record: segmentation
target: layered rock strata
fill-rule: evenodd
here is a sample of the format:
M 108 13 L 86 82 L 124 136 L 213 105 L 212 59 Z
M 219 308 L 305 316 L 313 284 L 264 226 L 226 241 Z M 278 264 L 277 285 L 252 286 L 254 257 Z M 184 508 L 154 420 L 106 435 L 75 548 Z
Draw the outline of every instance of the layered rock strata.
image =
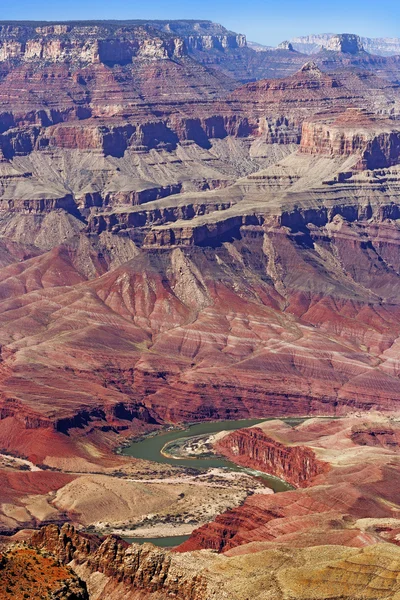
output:
M 360 41 L 364 49 L 371 54 L 385 56 L 400 55 L 400 38 L 371 38 L 361 37 Z M 330 43 L 330 39 L 339 37 L 334 34 L 315 34 L 317 35 L 312 35 L 293 38 L 291 42 L 297 51 L 308 54 L 313 54 L 320 51 L 320 49 Z
M 225 552 L 230 556 L 259 552 L 271 545 L 293 546 L 300 547 L 333 544 L 361 547 L 375 544 L 383 539 L 398 545 L 399 512 L 396 503 L 391 503 L 396 498 L 399 425 L 378 417 L 363 417 L 337 421 L 311 420 L 293 428 L 278 423 L 267 422 L 253 430 L 241 430 L 225 436 L 217 445 L 217 449 L 241 464 L 289 478 L 297 477 L 297 482 L 308 487 L 271 496 L 255 495 L 247 499 L 243 505 L 217 517 L 215 521 L 194 531 L 190 539 L 177 549 L 182 552 L 203 548 Z M 282 457 L 290 454 L 298 460 L 286 464 Z M 381 438 L 382 444 L 372 441 Z M 392 441 L 386 445 L 384 439 Z
M 174 37 L 168 34 L 160 34 L 157 38 L 155 31 L 145 26 L 129 26 L 106 24 L 72 24 L 65 24 L 26 26 L 1 26 L 0 33 L 0 61 L 29 62 L 45 61 L 50 62 L 93 64 L 98 63 L 122 64 L 131 61 L 135 57 L 155 59 L 180 58 L 185 55 L 187 51 L 183 42 L 179 37 Z
M 116 465 L 112 450 L 129 436 L 161 425 L 211 419 L 324 414 L 338 416 L 361 410 L 397 411 L 400 389 L 398 375 L 399 197 L 398 88 L 376 76 L 350 71 L 328 74 L 310 61 L 289 79 L 256 81 L 231 92 L 236 83 L 196 62 L 192 55 L 121 57 L 115 62 L 79 58 L 84 37 L 75 23 L 70 30 L 2 30 L 2 41 L 63 40 L 75 57 L 49 59 L 18 57 L 1 65 L 0 248 L 0 446 L 3 454 L 16 454 L 42 471 L 5 475 L 11 501 L 2 503 L 3 531 L 14 531 L 18 524 L 56 518 L 51 508 L 26 510 L 26 489 L 40 484 L 47 495 L 68 484 L 73 476 L 44 469 L 93 472 Z M 134 24 L 122 32 L 116 26 L 94 25 L 88 41 L 133 42 L 166 42 L 177 37 Z M 319 469 L 311 455 L 279 449 L 281 473 L 294 455 L 304 474 L 289 473 L 295 485 L 306 485 L 306 478 Z
M 49 551 L 63 564 L 69 564 L 87 583 L 90 598 L 94 600 L 106 596 L 111 599 L 120 597 L 123 592 L 126 598 L 175 598 L 185 600 L 204 600 L 212 597 L 212 593 L 208 588 L 208 578 L 201 573 L 201 568 L 204 558 L 191 566 L 186 560 L 181 560 L 163 549 L 158 549 L 148 543 L 142 546 L 128 544 L 120 539 L 110 537 L 101 542 L 97 537 L 79 534 L 70 526 L 65 525 L 61 529 L 49 526 L 40 530 L 32 539 L 32 544 L 36 547 Z
M 300 446 L 288 447 L 265 435 L 261 428 L 255 428 L 239 430 L 226 436 L 216 444 L 216 450 L 236 463 L 272 474 L 283 479 L 296 487 L 307 487 L 314 478 L 325 471 L 329 470 L 329 465 L 319 461 L 311 450 Z
M 106 593 L 109 600 L 116 600 L 122 596 L 130 600 L 142 598 L 188 598 L 210 600 L 217 598 L 235 600 L 245 600 L 250 593 L 256 600 L 261 600 L 266 591 L 272 600 L 277 600 L 284 595 L 305 599 L 307 587 L 311 587 L 324 600 L 330 598 L 333 592 L 347 600 L 362 599 L 366 593 L 372 597 L 387 600 L 398 594 L 398 581 L 394 575 L 399 565 L 399 549 L 392 545 L 382 543 L 362 548 L 347 548 L 339 546 L 302 549 L 286 547 L 262 549 L 258 552 L 221 557 L 206 552 L 184 555 L 172 555 L 166 551 L 149 546 L 127 548 L 120 540 L 106 539 L 100 545 L 64 528 L 61 532 L 52 528 L 47 528 L 34 537 L 34 541 L 39 547 L 51 552 L 64 562 L 71 553 L 75 559 L 68 564 L 85 579 L 91 599 L 96 600 Z M 356 579 L 354 573 L 355 564 L 358 570 Z M 94 546 L 89 555 L 88 550 L 89 545 Z
M 313 153 L 342 156 L 360 155 L 360 163 L 354 167 L 359 170 L 387 168 L 400 163 L 400 129 L 395 128 L 390 121 L 376 120 L 374 116 L 358 109 L 348 109 L 345 113 L 329 123 L 323 120 L 303 123 L 302 137 L 299 151 Z

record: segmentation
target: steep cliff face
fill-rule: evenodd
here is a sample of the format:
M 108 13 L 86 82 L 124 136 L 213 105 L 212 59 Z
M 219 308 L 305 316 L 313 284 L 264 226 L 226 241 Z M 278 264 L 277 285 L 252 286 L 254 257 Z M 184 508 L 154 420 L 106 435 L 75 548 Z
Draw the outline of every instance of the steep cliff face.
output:
M 299 446 L 286 446 L 270 438 L 259 428 L 250 428 L 236 431 L 222 438 L 216 445 L 216 450 L 220 453 L 241 465 L 263 471 L 281 478 L 297 487 L 306 487 L 311 484 L 314 477 L 328 470 L 330 466 L 319 461 L 310 449 Z
M 357 54 L 364 51 L 363 45 L 361 40 L 359 36 L 352 34 L 338 34 L 340 35 L 335 35 L 326 41 L 324 48 L 330 51 L 343 53 L 348 54 Z
M 226 210 L 231 206 L 231 202 L 219 202 L 214 204 L 209 202 L 202 204 L 190 204 L 179 206 L 161 207 L 155 211 L 150 209 L 137 210 L 133 211 L 129 209 L 125 212 L 121 207 L 117 212 L 94 214 L 89 218 L 88 229 L 91 233 L 100 234 L 104 231 L 115 232 L 135 228 L 150 226 L 154 224 L 160 225 L 180 220 L 190 220 L 197 215 L 202 215 L 218 211 Z M 167 231 L 165 239 L 163 232 L 149 232 L 143 240 L 143 243 L 156 246 L 170 246 L 183 241 L 183 237 L 179 237 L 171 238 L 171 233 Z M 195 240 L 192 229 L 186 244 L 193 243 Z M 147 193 L 140 194 L 139 199 L 141 200 L 154 194 L 147 191 Z M 207 231 L 204 231 L 202 241 L 204 241 Z M 195 241 L 201 241 L 199 233 Z M 132 204 L 136 204 L 135 200 Z M 143 203 L 139 201 L 137 204 Z
M 209 21 L 188 21 L 181 20 L 177 21 L 158 21 L 152 22 L 153 26 L 165 32 L 177 34 L 184 39 L 189 51 L 202 50 L 210 50 L 214 49 L 221 50 L 246 47 L 246 36 L 242 34 L 238 34 L 228 30 L 220 24 Z
M 228 34 L 206 35 L 191 35 L 186 38 L 185 39 L 187 45 L 190 50 L 232 49 L 246 47 L 246 38 L 244 35 L 236 34 Z
M 207 579 L 200 572 L 203 560 L 196 564 L 181 560 L 167 551 L 148 544 L 141 546 L 128 544 L 120 539 L 109 537 L 102 541 L 95 537 L 78 534 L 70 525 L 65 525 L 60 529 L 56 526 L 48 526 L 42 529 L 32 537 L 32 544 L 36 547 L 49 551 L 63 564 L 69 564 L 87 583 L 90 598 L 95 600 L 106 597 L 111 599 L 120 598 L 122 593 L 129 599 L 156 597 L 161 599 L 174 598 L 181 600 L 205 600 L 212 597 L 208 585 Z M 102 585 L 100 589 L 95 583 L 102 573 Z
M 136 26 L 86 25 L 71 25 L 36 26 L 2 26 L 0 32 L 0 61 L 63 63 L 84 64 L 106 63 L 121 64 L 132 61 L 133 58 L 161 59 L 180 58 L 187 53 L 184 42 L 179 38 L 167 34 L 157 35 L 156 30 L 144 27 Z
M 379 120 L 373 115 L 359 109 L 348 108 L 345 113 L 327 123 L 321 120 L 303 123 L 300 151 L 304 153 L 318 153 L 333 156 L 343 156 L 360 155 L 360 160 L 356 168 L 360 170 L 367 169 L 377 169 L 390 167 L 400 162 L 400 128 L 396 128 L 390 121 Z
M 364 49 L 371 54 L 383 56 L 394 56 L 400 54 L 400 38 L 374 38 L 360 37 L 357 46 L 361 42 Z M 292 38 L 291 42 L 297 51 L 307 54 L 314 54 L 320 51 L 321 47 L 326 47 L 333 40 L 331 39 L 341 37 L 336 34 L 314 34 L 316 35 L 303 36 Z

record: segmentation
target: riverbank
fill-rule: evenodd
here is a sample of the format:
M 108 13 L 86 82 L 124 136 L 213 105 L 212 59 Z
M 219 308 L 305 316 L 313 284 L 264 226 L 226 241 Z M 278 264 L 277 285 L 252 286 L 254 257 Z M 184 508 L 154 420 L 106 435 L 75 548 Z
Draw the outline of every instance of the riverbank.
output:
M 141 479 L 128 478 L 116 484 L 109 493 L 114 494 L 113 505 L 104 513 L 108 520 L 100 519 L 91 522 L 87 529 L 100 535 L 115 534 L 125 537 L 153 538 L 180 535 L 189 535 L 194 529 L 211 521 L 219 514 L 231 508 L 240 506 L 251 494 L 270 494 L 274 492 L 265 486 L 261 479 L 257 479 L 251 474 L 239 471 L 235 472 L 224 469 L 211 469 L 194 475 L 180 474 L 172 477 Z M 141 497 L 134 507 L 127 485 L 141 493 Z M 95 507 L 86 515 L 80 515 L 88 519 L 103 514 L 99 507 Z M 104 479 L 95 481 L 103 486 L 103 504 L 108 496 Z M 132 504 L 128 512 L 118 497 L 120 493 L 124 494 L 124 501 Z M 74 486 L 75 502 L 80 501 L 81 490 L 77 485 Z M 143 498 L 146 498 L 146 505 L 143 505 Z M 87 480 L 84 485 L 87 491 Z M 121 483 L 124 489 L 120 491 Z
M 260 477 L 264 484 L 275 492 L 287 491 L 294 488 L 283 480 L 263 472 L 257 472 L 246 469 L 234 463 L 215 453 L 212 446 L 212 440 L 224 432 L 255 426 L 273 419 L 269 418 L 266 419 L 252 419 L 198 423 L 188 426 L 184 429 L 176 430 L 144 438 L 140 441 L 134 442 L 128 447 L 124 449 L 124 454 L 130 456 L 155 462 L 202 471 L 214 468 L 220 468 L 235 472 L 242 472 L 255 477 Z M 295 418 L 289 419 L 295 424 L 301 423 L 306 418 Z

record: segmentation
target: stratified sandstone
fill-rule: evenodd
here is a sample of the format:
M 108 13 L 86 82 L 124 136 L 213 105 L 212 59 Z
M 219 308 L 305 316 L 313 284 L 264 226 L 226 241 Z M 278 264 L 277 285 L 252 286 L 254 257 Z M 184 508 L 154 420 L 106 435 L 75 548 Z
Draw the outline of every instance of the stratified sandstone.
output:
M 275 598 L 296 597 L 307 573 L 301 566 L 314 560 L 321 567 L 308 576 L 326 598 L 325 575 L 349 570 L 353 558 L 366 566 L 359 588 L 338 586 L 337 597 L 355 598 L 371 588 L 381 560 L 395 554 L 398 531 L 398 426 L 388 419 L 397 412 L 400 389 L 399 337 L 400 175 L 398 60 L 370 56 L 353 36 L 341 37 L 311 61 L 289 47 L 255 53 L 240 36 L 208 23 L 113 23 L 6 25 L 1 28 L 0 100 L 0 450 L 6 456 L 2 464 L 1 531 L 9 534 L 24 526 L 53 524 L 35 539 L 74 567 L 96 597 L 164 598 L 249 598 L 241 573 L 242 553 L 254 552 L 254 570 L 260 562 L 261 589 Z M 314 421 L 292 430 L 280 423 L 226 436 L 220 443 L 224 453 L 241 464 L 285 478 L 299 489 L 281 494 L 254 494 L 239 507 L 226 499 L 219 507 L 236 506 L 194 533 L 185 547 L 229 552 L 229 557 L 203 551 L 196 556 L 128 546 L 112 538 L 101 542 L 59 526 L 64 520 L 92 524 L 84 490 L 108 490 L 128 520 L 144 487 L 126 480 L 138 464 L 112 453 L 127 437 L 174 423 L 267 416 L 342 416 L 375 410 L 387 415 L 379 420 Z M 92 514 L 106 522 L 107 505 Z M 114 469 L 122 479 L 113 493 Z M 178 503 L 176 491 L 161 500 Z M 236 577 L 235 590 L 222 570 Z M 6 463 L 14 453 L 23 462 Z M 238 84 L 268 74 L 270 78 Z
M 307 487 L 316 476 L 329 469 L 329 465 L 319 461 L 310 449 L 299 446 L 286 446 L 265 435 L 261 428 L 255 428 L 239 430 L 225 436 L 215 446 L 217 451 L 235 462 L 244 466 L 260 470 L 278 477 L 297 487 Z
M 64 563 L 73 558 L 68 564 L 86 583 L 90 596 L 94 600 L 107 596 L 110 600 L 118 600 L 122 597 L 130 600 L 176 598 L 199 600 L 246 600 L 250 595 L 257 600 L 263 600 L 265 593 L 273 600 L 287 596 L 306 600 L 310 595 L 310 590 L 323 600 L 332 598 L 332 593 L 346 600 L 362 600 L 367 595 L 371 598 L 389 600 L 398 596 L 399 584 L 396 575 L 400 562 L 398 547 L 387 544 L 379 544 L 363 548 L 346 548 L 342 546 L 322 546 L 304 549 L 286 547 L 264 549 L 256 553 L 224 557 L 209 553 L 173 554 L 150 545 L 129 547 L 120 540 L 109 538 L 101 542 L 92 537 L 77 534 L 72 529 L 48 527 L 34 536 L 33 543 L 39 547 L 51 552 Z
M 111 600 L 120 598 L 123 593 L 126 598 L 139 598 L 154 597 L 162 599 L 171 597 L 184 600 L 204 600 L 213 597 L 214 592 L 209 590 L 209 577 L 201 572 L 206 564 L 206 557 L 198 557 L 198 561 L 190 561 L 148 544 L 143 546 L 131 545 L 117 538 L 109 537 L 101 541 L 97 537 L 78 534 L 71 526 L 64 525 L 61 529 L 50 526 L 42 529 L 32 537 L 32 545 L 50 551 L 64 564 L 69 564 L 87 584 L 90 598 L 94 600 L 105 596 Z
M 387 168 L 400 163 L 400 129 L 394 128 L 391 122 L 378 119 L 373 115 L 357 109 L 348 109 L 345 113 L 330 122 L 322 119 L 311 122 L 304 122 L 300 150 L 304 153 L 311 153 L 326 154 L 332 156 L 343 156 L 360 155 L 360 163 L 354 167 L 358 170 Z

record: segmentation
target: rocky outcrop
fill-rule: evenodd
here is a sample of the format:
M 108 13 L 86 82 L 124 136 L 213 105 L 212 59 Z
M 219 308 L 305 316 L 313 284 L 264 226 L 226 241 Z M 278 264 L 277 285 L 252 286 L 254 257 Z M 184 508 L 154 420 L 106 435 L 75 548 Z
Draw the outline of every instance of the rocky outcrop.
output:
M 161 225 L 179 220 L 190 220 L 198 215 L 202 215 L 230 208 L 231 203 L 208 203 L 187 204 L 162 208 L 162 207 L 154 209 L 130 210 L 125 211 L 120 208 L 116 211 L 108 213 L 94 213 L 89 217 L 88 230 L 92 233 L 100 234 L 103 231 L 120 231 L 132 228 L 138 228 Z M 145 244 L 164 245 L 162 234 L 151 232 Z M 139 195 L 142 200 L 148 196 L 144 193 Z M 175 241 L 179 243 L 184 234 Z M 199 233 L 196 239 L 200 240 L 201 234 Z M 167 233 L 168 240 L 171 240 L 171 236 Z M 173 242 L 168 241 L 167 246 Z
M 326 34 L 313 34 L 305 36 L 300 36 L 292 38 L 290 41 L 295 49 L 299 52 L 312 55 L 318 53 L 324 45 L 328 43 L 331 38 L 336 35 L 332 33 Z
M 323 47 L 327 50 L 335 52 L 341 52 L 347 54 L 357 54 L 364 50 L 360 37 L 356 35 L 352 34 L 338 34 L 340 35 L 335 35 L 328 40 L 326 42 Z
M 355 168 L 360 170 L 386 168 L 400 163 L 400 129 L 389 121 L 381 120 L 363 110 L 349 108 L 344 114 L 329 122 L 319 120 L 303 123 L 300 151 L 304 153 L 313 153 L 326 154 L 332 156 L 344 156 L 359 155 L 360 161 Z
M 0 554 L 0 576 L 2 584 L 2 595 L 12 594 L 11 590 L 22 598 L 38 598 L 60 600 L 90 600 L 85 584 L 66 567 L 62 567 L 49 556 L 44 556 L 36 549 L 19 546 L 12 546 L 4 554 Z
M 358 427 L 356 426 L 352 429 L 351 438 L 354 443 L 361 446 L 381 447 L 389 449 L 395 452 L 400 452 L 400 433 L 398 429 L 383 425 L 373 424 L 371 425 L 365 424 Z
M 216 49 L 220 50 L 246 47 L 246 36 L 242 34 L 238 34 L 228 30 L 220 24 L 205 20 L 195 21 L 190 21 L 180 20 L 178 21 L 160 21 L 148 22 L 154 27 L 169 34 L 176 34 L 183 38 L 189 51 L 198 50 L 207 50 Z
M 215 446 L 217 451 L 238 464 L 271 474 L 284 480 L 297 487 L 306 487 L 311 484 L 313 478 L 329 469 L 328 465 L 317 459 L 315 455 L 310 449 L 299 446 L 286 446 L 268 437 L 260 428 L 255 427 L 250 429 L 242 429 L 229 434 L 222 438 Z
M 394 56 L 400 54 L 400 38 L 373 38 L 361 37 L 360 41 L 365 51 L 375 55 L 386 56 Z M 322 47 L 326 47 L 332 38 L 339 37 L 335 34 L 317 34 L 315 35 L 303 36 L 292 38 L 291 42 L 297 51 L 307 54 L 314 54 L 320 51 Z
M 18 198 L 0 202 L 0 209 L 15 212 L 13 213 L 30 214 L 34 214 L 47 213 L 58 210 L 64 210 L 72 214 L 76 213 L 76 205 L 72 196 L 67 194 L 66 196 L 59 198 L 19 199 Z
M 287 40 L 285 40 L 279 44 L 277 48 L 283 50 L 295 51 L 293 46 L 292 43 Z
M 119 586 L 120 592 L 124 590 L 126 598 L 137 598 L 136 593 L 141 592 L 141 597 L 156 593 L 158 598 L 175 598 L 181 600 L 205 600 L 210 597 L 207 587 L 207 581 L 196 569 L 196 565 L 185 564 L 181 566 L 179 560 L 167 551 L 148 544 L 142 545 L 130 545 L 118 538 L 108 537 L 102 541 L 95 537 L 77 533 L 70 525 L 65 525 L 60 529 L 56 526 L 48 526 L 42 529 L 31 538 L 34 546 L 52 553 L 63 564 L 69 564 L 87 583 L 91 599 L 96 600 L 106 593 L 108 597 L 113 598 L 113 592 Z M 91 576 L 97 573 L 103 575 L 103 588 L 100 596 L 91 584 Z
M 28 26 L 3 28 L 0 35 L 0 61 L 16 61 L 29 62 L 40 61 L 82 64 L 86 65 L 99 63 L 110 64 L 123 64 L 135 58 L 160 59 L 180 58 L 186 54 L 186 48 L 184 42 L 179 38 L 166 35 L 159 36 L 143 27 L 121 27 L 109 25 L 61 25 L 32 27 Z
M 144 242 L 144 246 L 153 247 L 189 246 L 197 245 L 199 246 L 210 245 L 220 245 L 225 241 L 231 240 L 240 236 L 240 227 L 243 221 L 240 216 L 231 217 L 227 216 L 226 219 L 222 219 L 215 223 L 211 222 L 208 224 L 200 224 L 196 227 L 190 226 L 160 227 L 152 229 L 146 236 Z
M 191 35 L 185 38 L 185 42 L 190 50 L 203 50 L 220 49 L 218 50 L 229 49 L 242 48 L 246 47 L 246 38 L 244 35 L 236 34 L 216 34 L 212 35 Z
M 163 198 L 180 193 L 182 188 L 182 184 L 172 184 L 165 186 L 151 187 L 141 190 L 108 192 L 103 195 L 99 192 L 87 193 L 78 202 L 82 209 L 86 209 L 92 207 L 109 207 L 125 205 L 136 206 L 162 199 Z M 106 228 L 99 228 L 95 226 L 95 230 L 100 232 Z M 97 223 L 98 216 L 94 214 L 94 219 Z

